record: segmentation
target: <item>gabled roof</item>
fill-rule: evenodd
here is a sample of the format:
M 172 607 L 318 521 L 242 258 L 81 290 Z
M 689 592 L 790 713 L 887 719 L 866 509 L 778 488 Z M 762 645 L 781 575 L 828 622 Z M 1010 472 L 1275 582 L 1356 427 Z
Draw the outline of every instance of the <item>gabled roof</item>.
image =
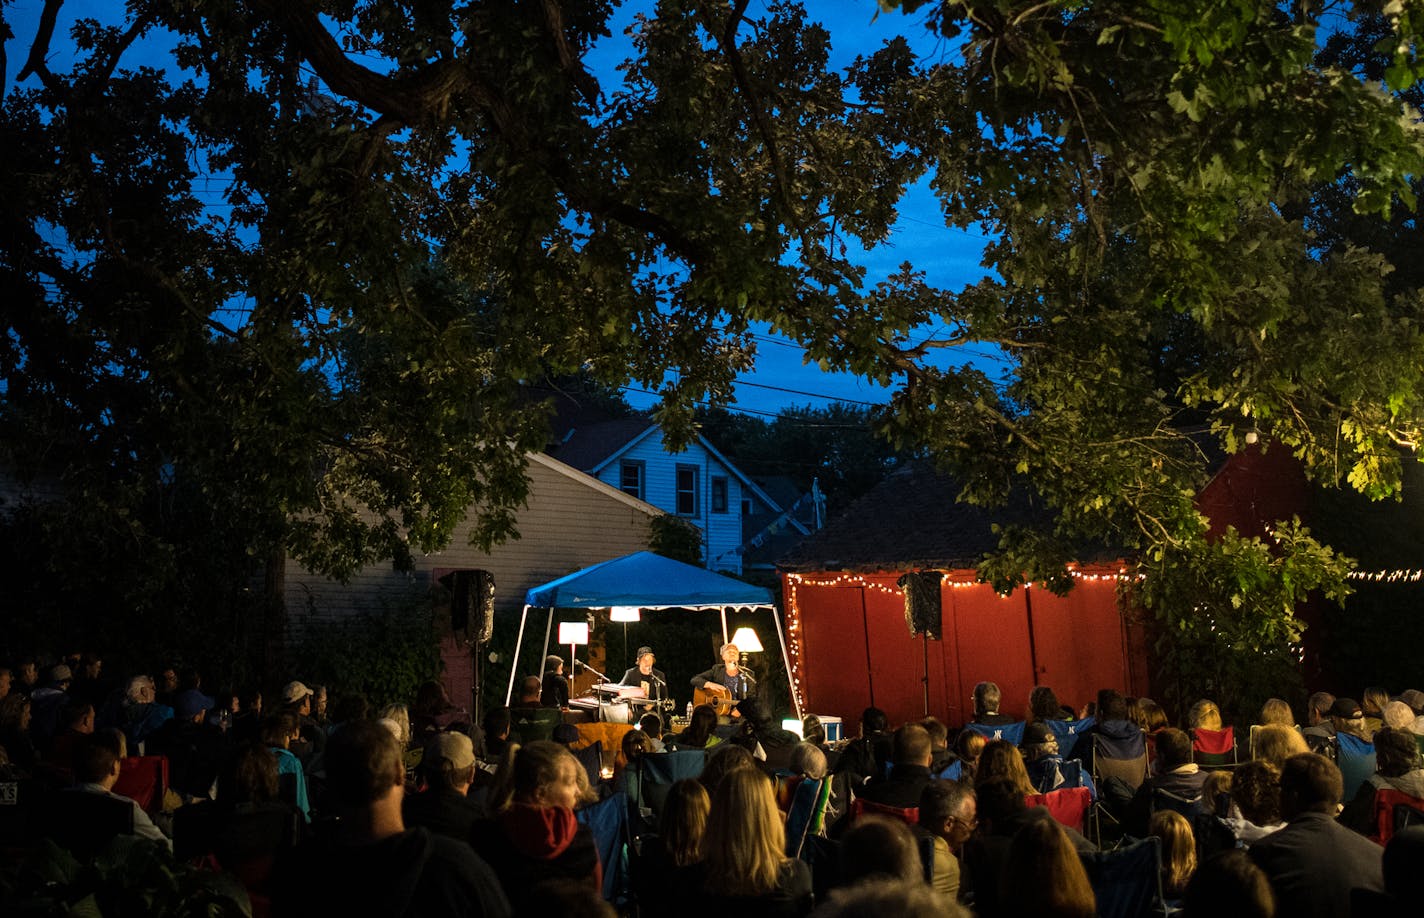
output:
M 1006 507 L 988 508 L 957 502 L 960 486 L 952 478 L 937 472 L 926 460 L 906 463 L 817 532 L 790 551 L 777 567 L 794 572 L 836 570 L 860 572 L 933 569 L 948 570 L 972 569 L 999 546 L 999 535 L 993 532 L 993 524 L 1048 524 L 1052 514 L 1018 493 Z M 1120 553 L 1104 553 L 1099 550 L 1080 560 L 1089 561 L 1120 557 Z
M 617 606 L 634 606 L 647 609 L 675 609 L 774 608 L 773 598 L 769 590 L 649 552 L 643 551 L 593 565 L 527 591 L 525 600 L 526 606 L 548 608 L 599 608 Z

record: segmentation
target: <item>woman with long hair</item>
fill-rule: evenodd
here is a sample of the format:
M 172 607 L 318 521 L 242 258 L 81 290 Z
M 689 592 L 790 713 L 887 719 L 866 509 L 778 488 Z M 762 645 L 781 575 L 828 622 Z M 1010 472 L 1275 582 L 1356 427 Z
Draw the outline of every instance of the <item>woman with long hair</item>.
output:
M 707 748 L 720 742 L 720 738 L 714 736 L 713 731 L 717 724 L 717 716 L 715 708 L 709 705 L 699 705 L 693 709 L 688 726 L 674 738 L 673 743 L 680 748 Z
M 1309 751 L 1306 741 L 1298 731 L 1291 727 L 1278 724 L 1267 724 L 1257 729 L 1254 739 L 1254 755 L 1256 760 L 1269 762 L 1279 767 L 1291 756 Z
M 799 918 L 809 913 L 813 904 L 810 870 L 804 862 L 785 856 L 785 827 L 777 811 L 771 781 L 757 769 L 739 769 L 726 774 L 714 792 L 702 848 L 706 868 L 696 911 L 703 914 L 762 916 L 766 918 Z
M 682 910 L 685 892 L 701 888 L 704 870 L 702 848 L 711 802 L 706 791 L 697 780 L 684 779 L 674 783 L 669 789 L 661 814 L 656 835 L 645 836 L 633 872 L 640 914 L 648 918 L 673 915 Z
M 1027 796 L 1036 794 L 1037 790 L 1030 779 L 1021 753 L 1013 744 L 1005 740 L 991 740 L 985 744 L 979 759 L 975 774 L 976 782 L 990 780 L 997 777 L 1008 778 Z
M 960 780 L 972 783 L 976 777 L 978 761 L 988 741 L 984 735 L 975 731 L 966 729 L 960 731 L 955 742 L 955 752 L 961 763 L 961 776 Z
M 1017 832 L 1010 843 L 999 890 L 999 914 L 1010 916 L 1031 916 L 1035 918 L 1092 918 L 1096 913 L 1096 898 L 1077 851 L 1063 829 L 1053 819 L 1038 819 L 1030 822 Z
M 1161 839 L 1162 881 L 1165 898 L 1173 900 L 1180 899 L 1196 868 L 1197 862 L 1195 837 L 1190 824 L 1181 813 L 1168 809 L 1155 811 L 1150 820 L 1149 834 Z
M 1029 697 L 1029 721 L 1036 722 L 1064 719 L 1061 705 L 1054 690 L 1048 686 L 1040 685 L 1033 688 Z

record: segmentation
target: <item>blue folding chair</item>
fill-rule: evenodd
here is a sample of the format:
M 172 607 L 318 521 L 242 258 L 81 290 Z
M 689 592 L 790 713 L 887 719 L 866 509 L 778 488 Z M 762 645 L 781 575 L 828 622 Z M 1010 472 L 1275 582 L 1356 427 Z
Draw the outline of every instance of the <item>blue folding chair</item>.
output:
M 1376 771 L 1376 753 L 1372 742 L 1367 741 L 1348 733 L 1338 732 L 1336 736 L 1338 753 L 1337 762 L 1343 777 L 1344 800 L 1349 801 L 1353 799 L 1361 785 L 1367 781 Z
M 933 777 L 944 780 L 957 781 L 961 779 L 963 771 L 963 762 L 957 759 L 951 763 L 939 772 L 934 774 Z
M 639 812 L 649 811 L 651 824 L 656 825 L 671 785 L 679 780 L 699 778 L 706 764 L 706 754 L 704 750 L 693 749 L 662 753 L 644 754 L 638 758 L 637 780 L 632 803 L 637 806 Z
M 589 826 L 603 867 L 603 898 L 610 902 L 619 903 L 627 901 L 627 860 L 628 798 L 622 793 L 616 793 L 596 803 L 576 810 L 578 822 Z
M 980 734 L 991 740 L 998 739 L 1007 741 L 1018 747 L 1022 743 L 1026 722 L 1020 721 L 1011 723 L 998 725 L 991 725 L 970 722 L 964 725 L 964 729 Z
M 816 779 L 806 778 L 798 783 L 793 793 L 785 827 L 787 848 L 785 853 L 789 857 L 800 857 L 801 851 L 808 837 L 819 835 L 823 827 L 824 814 L 829 800 L 831 785 L 829 778 Z
M 1154 836 L 1106 851 L 1079 854 L 1096 897 L 1098 918 L 1137 918 L 1141 916 L 1166 914 L 1161 886 L 1160 840 Z
M 1053 733 L 1058 743 L 1060 755 L 1066 758 L 1070 757 L 1076 747 L 1081 736 L 1097 722 L 1093 715 L 1076 721 L 1069 721 L 1049 720 L 1042 723 Z

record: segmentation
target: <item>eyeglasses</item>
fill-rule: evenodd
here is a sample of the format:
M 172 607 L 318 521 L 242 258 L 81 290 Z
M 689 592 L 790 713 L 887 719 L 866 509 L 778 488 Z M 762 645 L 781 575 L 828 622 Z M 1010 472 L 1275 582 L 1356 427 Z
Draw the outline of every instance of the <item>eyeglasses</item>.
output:
M 967 820 L 957 817 L 951 816 L 950 820 L 955 823 L 962 825 L 968 830 L 973 831 L 978 825 L 977 817 Z

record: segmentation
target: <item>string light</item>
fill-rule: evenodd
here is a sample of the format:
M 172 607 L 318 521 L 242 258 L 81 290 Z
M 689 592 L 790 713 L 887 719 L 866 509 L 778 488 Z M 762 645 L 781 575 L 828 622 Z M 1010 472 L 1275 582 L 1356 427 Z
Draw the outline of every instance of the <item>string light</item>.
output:
M 1357 570 L 1352 571 L 1347 574 L 1347 579 L 1374 582 L 1387 582 L 1391 583 L 1424 581 L 1424 569 L 1398 569 L 1394 570 L 1363 571 Z

